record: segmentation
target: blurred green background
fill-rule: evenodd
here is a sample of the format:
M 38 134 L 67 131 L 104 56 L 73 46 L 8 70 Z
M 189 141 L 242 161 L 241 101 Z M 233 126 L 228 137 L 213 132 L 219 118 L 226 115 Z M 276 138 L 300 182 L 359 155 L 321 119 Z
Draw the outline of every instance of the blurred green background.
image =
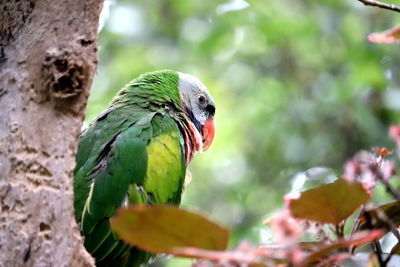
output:
M 300 172 L 316 166 L 328 167 L 340 174 L 344 162 L 356 152 L 376 145 L 394 147 L 387 134 L 387 126 L 398 122 L 400 105 L 399 46 L 372 44 L 365 39 L 369 32 L 386 30 L 400 23 L 400 16 L 393 12 L 364 6 L 356 0 L 278 0 L 262 0 L 186 1 L 127 0 L 123 1 L 106 1 L 99 41 L 100 47 L 100 63 L 90 96 L 86 122 L 90 121 L 102 110 L 121 87 L 135 77 L 145 72 L 162 69 L 172 69 L 193 74 L 201 79 L 211 92 L 217 104 L 216 119 L 216 137 L 210 149 L 193 160 L 190 169 L 193 178 L 184 195 L 183 207 L 198 210 L 232 229 L 231 246 L 243 239 L 256 243 L 268 242 L 270 234 L 261 222 L 273 211 L 283 206 L 282 196 L 291 190 L 291 179 Z M 163 260 L 157 265 L 188 266 L 188 260 Z

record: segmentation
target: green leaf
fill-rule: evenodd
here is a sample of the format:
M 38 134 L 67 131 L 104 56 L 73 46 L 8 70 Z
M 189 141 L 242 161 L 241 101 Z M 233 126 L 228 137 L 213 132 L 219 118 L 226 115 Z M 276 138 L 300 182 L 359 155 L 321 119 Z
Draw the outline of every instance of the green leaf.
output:
M 328 184 L 303 192 L 298 199 L 289 199 L 289 209 L 294 217 L 326 223 L 338 224 L 349 216 L 363 204 L 369 200 L 370 196 L 359 182 L 350 182 L 341 178 L 335 181 L 335 182 Z
M 111 219 L 111 227 L 114 232 L 127 243 L 153 253 L 171 253 L 174 248 L 179 247 L 192 247 L 213 250 L 224 250 L 227 248 L 229 233 L 227 229 L 211 221 L 202 215 L 192 212 L 183 210 L 176 207 L 163 205 L 155 206 L 136 205 L 128 208 L 119 210 L 116 216 Z

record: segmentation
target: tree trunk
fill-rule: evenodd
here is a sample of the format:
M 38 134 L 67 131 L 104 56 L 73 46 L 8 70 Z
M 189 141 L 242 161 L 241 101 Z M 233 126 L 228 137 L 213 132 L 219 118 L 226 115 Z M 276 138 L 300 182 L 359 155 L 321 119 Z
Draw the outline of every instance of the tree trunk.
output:
M 93 266 L 94 262 L 83 246 L 77 225 L 73 217 L 72 171 L 75 165 L 75 153 L 90 87 L 97 63 L 97 32 L 99 15 L 103 2 L 99 0 L 74 1 L 70 0 L 59 1 L 47 0 L 1 0 L 0 5 L 0 203 L 1 207 L 0 220 L 0 266 Z

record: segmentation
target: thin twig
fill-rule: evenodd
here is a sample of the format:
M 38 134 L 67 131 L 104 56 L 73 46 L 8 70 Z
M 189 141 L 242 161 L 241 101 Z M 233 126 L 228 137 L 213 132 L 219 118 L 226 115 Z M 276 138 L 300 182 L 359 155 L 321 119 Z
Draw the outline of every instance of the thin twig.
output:
M 387 262 L 384 261 L 382 257 L 382 250 L 379 241 L 374 241 L 371 245 L 375 254 L 377 257 L 379 264 L 380 267 L 385 267 L 387 266 Z M 368 212 L 364 212 L 364 214 L 366 221 L 367 226 L 371 231 L 373 228 L 371 221 L 371 217 L 369 213 Z
M 369 6 L 373 6 L 385 9 L 390 10 L 397 12 L 400 12 L 400 6 L 399 6 L 392 4 L 382 2 L 374 0 L 357 0 L 363 4 Z
M 393 234 L 397 239 L 398 243 L 400 242 L 400 235 L 397 230 L 398 229 L 392 229 L 391 231 Z M 392 252 L 393 253 L 389 253 L 389 254 L 385 260 L 386 261 L 384 261 L 387 265 L 393 255 L 395 254 Z M 398 244 L 394 245 L 397 246 L 397 245 Z
M 373 241 L 372 246 L 375 253 L 378 259 L 379 265 L 381 267 L 385 267 L 387 266 L 387 262 L 383 259 L 382 254 L 382 250 L 379 241 Z
M 393 253 L 389 253 L 389 254 L 385 260 L 384 261 L 385 266 L 387 266 L 389 261 L 390 261 L 393 255 Z
M 392 229 L 391 231 L 392 233 L 396 238 L 399 243 L 400 241 L 400 235 L 397 230 L 398 229 Z
M 344 236 L 344 222 L 342 222 L 338 224 L 335 227 L 335 231 L 338 238 L 339 239 L 343 238 Z

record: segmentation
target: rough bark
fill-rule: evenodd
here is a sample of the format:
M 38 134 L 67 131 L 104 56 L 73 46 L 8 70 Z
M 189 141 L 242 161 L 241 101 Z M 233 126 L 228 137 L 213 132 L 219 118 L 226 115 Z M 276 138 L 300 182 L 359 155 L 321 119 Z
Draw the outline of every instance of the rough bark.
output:
M 102 0 L 75 1 L 71 0 L 1 0 L 0 5 L 0 203 L 1 207 L 0 220 L 0 266 L 93 266 L 93 260 L 83 248 L 78 228 L 73 218 L 72 183 L 72 173 L 75 163 L 76 147 L 92 79 L 97 63 L 97 31 L 99 14 L 102 6 Z

